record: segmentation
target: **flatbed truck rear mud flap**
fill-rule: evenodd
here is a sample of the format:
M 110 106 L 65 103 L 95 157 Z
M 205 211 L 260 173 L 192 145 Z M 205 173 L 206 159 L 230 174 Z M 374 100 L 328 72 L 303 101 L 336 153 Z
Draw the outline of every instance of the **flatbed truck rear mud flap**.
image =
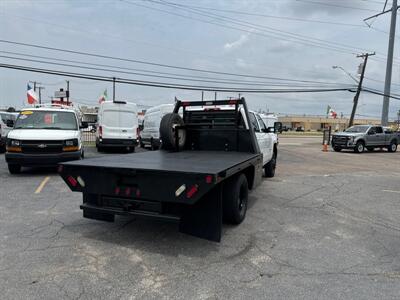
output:
M 193 205 L 184 205 L 181 219 L 179 225 L 180 232 L 195 236 L 201 238 L 217 242 L 220 242 L 222 231 L 222 189 L 220 184 L 218 184 L 200 200 Z
M 179 231 L 183 233 L 216 242 L 220 242 L 222 231 L 222 192 L 221 185 L 219 184 L 214 187 L 193 205 L 182 204 L 180 216 L 169 215 L 150 212 L 132 210 L 124 211 L 107 207 L 98 206 L 93 202 L 100 197 L 92 194 L 87 194 L 83 193 L 83 203 L 80 207 L 83 211 L 83 217 L 102 221 L 113 222 L 115 215 L 127 215 L 147 218 L 158 219 L 166 221 L 179 222 Z

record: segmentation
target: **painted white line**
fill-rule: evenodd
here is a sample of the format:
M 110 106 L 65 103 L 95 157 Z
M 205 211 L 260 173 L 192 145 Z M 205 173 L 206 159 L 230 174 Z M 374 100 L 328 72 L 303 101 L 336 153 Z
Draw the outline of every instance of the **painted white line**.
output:
M 46 184 L 50 179 L 50 178 L 48 175 L 47 178 L 46 176 L 40 184 L 35 191 L 35 194 L 37 194 L 41 193 L 42 190 Z
M 381 191 L 392 193 L 396 193 L 400 194 L 400 191 L 390 190 L 383 190 Z
M 294 146 L 305 145 L 302 143 L 285 143 L 279 142 L 279 145 L 287 146 L 286 145 L 290 146 Z

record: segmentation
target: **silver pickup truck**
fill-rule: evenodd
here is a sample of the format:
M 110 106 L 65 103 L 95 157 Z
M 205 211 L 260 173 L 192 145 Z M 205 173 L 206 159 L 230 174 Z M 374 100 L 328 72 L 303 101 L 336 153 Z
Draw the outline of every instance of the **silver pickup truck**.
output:
M 367 125 L 358 125 L 347 128 L 344 132 L 340 132 L 333 134 L 331 144 L 335 152 L 339 152 L 343 149 L 353 149 L 357 153 L 362 153 L 366 148 L 368 151 L 372 151 L 376 148 L 387 148 L 389 152 L 396 152 L 398 143 L 400 142 L 400 132 L 393 132 L 392 130 L 385 128 L 381 126 Z

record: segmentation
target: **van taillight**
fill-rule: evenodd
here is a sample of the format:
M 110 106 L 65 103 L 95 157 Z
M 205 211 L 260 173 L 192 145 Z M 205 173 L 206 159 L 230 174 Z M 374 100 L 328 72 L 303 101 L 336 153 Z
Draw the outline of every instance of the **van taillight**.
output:
M 102 126 L 99 126 L 99 130 L 98 128 L 99 132 L 99 135 L 102 136 Z

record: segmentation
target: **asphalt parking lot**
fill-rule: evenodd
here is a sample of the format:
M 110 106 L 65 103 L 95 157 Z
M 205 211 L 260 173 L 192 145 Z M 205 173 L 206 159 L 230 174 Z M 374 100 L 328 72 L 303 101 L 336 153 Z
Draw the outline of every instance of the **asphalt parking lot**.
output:
M 351 152 L 321 152 L 320 138 L 295 138 L 281 137 L 277 174 L 274 179 L 264 179 L 261 185 L 250 195 L 250 205 L 246 219 L 239 227 L 225 226 L 221 243 L 214 243 L 179 233 L 175 224 L 139 219 L 117 218 L 115 224 L 83 219 L 80 209 L 81 194 L 72 193 L 53 170 L 25 170 L 21 175 L 9 176 L 3 154 L 0 154 L 0 293 L 2 299 L 156 299 L 164 298 L 193 299 L 277 299 L 399 299 L 400 291 L 400 153 L 380 151 L 358 155 Z M 87 157 L 98 155 L 92 149 L 87 151 Z

